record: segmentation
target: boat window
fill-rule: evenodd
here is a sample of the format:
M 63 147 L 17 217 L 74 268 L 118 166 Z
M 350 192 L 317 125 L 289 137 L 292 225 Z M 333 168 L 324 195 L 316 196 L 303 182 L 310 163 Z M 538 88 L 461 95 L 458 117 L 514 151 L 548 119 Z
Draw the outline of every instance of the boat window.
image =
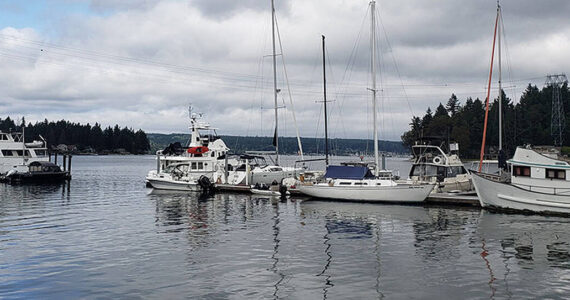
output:
M 198 162 L 198 169 L 203 169 L 204 168 L 203 163 L 204 162 Z
M 2 134 L 1 136 L 0 134 L 0 140 L 8 140 L 7 135 L 6 134 Z
M 192 162 L 191 167 L 192 170 L 196 170 L 197 168 L 197 163 L 196 162 Z
M 36 155 L 39 156 L 44 156 L 46 155 L 46 151 L 44 150 L 35 150 Z
M 4 156 L 13 156 L 13 154 L 12 150 L 2 150 L 3 157 Z
M 514 168 L 513 172 L 515 176 L 517 176 L 530 177 L 530 167 L 524 166 L 514 166 Z
M 275 168 L 270 168 L 270 171 L 275 172 L 283 171 L 282 170 L 282 168 L 274 167 Z
M 546 178 L 555 179 L 560 179 L 565 180 L 566 178 L 566 172 L 565 170 L 553 169 L 546 169 Z
M 23 150 L 16 150 L 17 156 L 23 156 Z
M 351 182 L 340 182 L 339 185 L 351 185 Z
M 215 157 L 215 152 L 211 152 L 211 157 Z
M 355 182 L 354 185 L 361 185 L 364 183 L 359 182 Z

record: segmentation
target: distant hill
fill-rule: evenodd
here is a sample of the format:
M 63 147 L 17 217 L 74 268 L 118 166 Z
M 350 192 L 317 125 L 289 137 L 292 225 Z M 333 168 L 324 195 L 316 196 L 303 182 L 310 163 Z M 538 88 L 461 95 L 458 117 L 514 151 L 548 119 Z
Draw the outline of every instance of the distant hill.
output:
M 246 151 L 273 151 L 272 137 L 242 136 L 226 136 L 222 135 L 221 137 L 229 148 L 235 153 L 243 153 Z M 333 155 L 367 154 L 371 154 L 374 149 L 372 140 L 360 139 L 329 139 L 329 147 Z M 152 153 L 157 151 L 163 149 L 171 143 L 178 142 L 185 146 L 189 138 L 189 134 L 167 134 L 147 133 L 151 148 Z M 325 143 L 323 138 L 318 139 L 312 138 L 301 138 L 304 153 L 309 154 L 324 153 L 324 147 Z M 398 141 L 379 141 L 379 147 L 380 151 L 395 153 L 409 153 L 409 149 L 404 147 L 403 143 Z M 293 137 L 283 137 L 279 139 L 280 153 L 287 154 L 296 154 L 298 150 L 297 139 Z

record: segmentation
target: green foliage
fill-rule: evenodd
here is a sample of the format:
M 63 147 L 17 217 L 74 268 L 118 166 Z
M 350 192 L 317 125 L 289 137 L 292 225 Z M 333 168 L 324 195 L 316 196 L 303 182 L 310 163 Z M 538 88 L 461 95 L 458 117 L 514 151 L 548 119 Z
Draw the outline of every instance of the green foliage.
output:
M 114 128 L 108 127 L 103 130 L 97 122 L 93 127 L 89 124 L 84 125 L 63 120 L 55 122 L 49 122 L 46 118 L 44 121 L 33 124 L 29 123 L 25 129 L 27 143 L 35 139 L 40 135 L 45 138 L 50 148 L 61 144 L 70 145 L 74 145 L 81 151 L 92 149 L 97 152 L 110 152 L 120 148 L 130 153 L 137 154 L 147 153 L 150 149 L 150 145 L 147 136 L 141 129 L 136 132 L 129 128 L 125 127 L 121 129 L 117 124 Z M 21 131 L 22 125 L 16 126 L 14 121 L 8 117 L 4 120 L 0 119 L 0 131 L 8 132 L 11 131 Z M 21 124 L 25 124 L 24 119 Z
M 463 106 L 453 93 L 444 108 L 441 102 L 433 115 L 430 107 L 422 118 L 414 116 L 410 125 L 411 129 L 402 135 L 402 143 L 409 147 L 420 137 L 437 136 L 457 141 L 460 145 L 460 156 L 467 158 L 474 158 L 479 156 L 482 138 L 485 112 L 485 105 L 482 100 L 467 98 Z M 551 135 L 551 115 L 552 87 L 546 87 L 540 89 L 529 84 L 516 105 L 502 92 L 503 136 L 503 147 L 509 154 L 513 154 L 517 146 L 528 144 L 535 145 L 552 145 L 553 141 Z M 499 125 L 498 96 L 490 105 L 486 140 L 487 154 L 489 147 L 498 148 Z M 570 145 L 570 111 L 569 107 L 570 93 L 567 83 L 560 89 L 567 121 L 564 133 L 564 145 Z

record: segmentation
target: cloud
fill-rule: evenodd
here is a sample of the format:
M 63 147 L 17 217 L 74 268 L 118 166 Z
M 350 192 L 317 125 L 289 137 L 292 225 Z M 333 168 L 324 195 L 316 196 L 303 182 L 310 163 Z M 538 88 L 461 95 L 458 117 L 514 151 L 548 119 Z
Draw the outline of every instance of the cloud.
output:
M 0 107 L 0 115 L 25 116 L 27 120 L 60 119 L 141 128 L 148 132 L 181 132 L 187 129 L 187 104 L 192 103 L 223 134 L 271 135 L 274 127 L 272 85 L 270 1 L 236 0 L 143 0 L 109 1 L 57 0 L 86 5 L 92 11 L 80 14 L 54 10 L 49 28 L 3 28 L 0 32 L 0 90 L 5 104 Z M 417 0 L 405 2 L 378 2 L 380 63 L 379 90 L 381 137 L 397 140 L 408 127 L 411 116 L 423 114 L 428 106 L 434 108 L 455 92 L 463 103 L 467 97 L 484 97 L 491 52 L 492 33 L 496 9 L 494 1 L 440 1 L 436 3 Z M 285 59 L 298 123 L 303 137 L 321 137 L 323 131 L 322 100 L 321 34 L 327 35 L 327 76 L 331 132 L 334 137 L 369 137 L 371 133 L 371 112 L 369 62 L 367 1 L 343 1 L 290 0 L 276 1 L 278 24 L 284 54 L 278 56 L 278 78 L 281 133 L 288 135 L 295 134 L 281 59 Z M 504 0 L 502 4 L 506 38 L 504 45 L 504 76 L 509 97 L 516 99 L 530 81 L 542 86 L 545 74 L 565 72 L 570 66 L 565 54 L 570 53 L 570 26 L 565 18 L 570 6 L 566 1 L 548 1 L 544 2 Z

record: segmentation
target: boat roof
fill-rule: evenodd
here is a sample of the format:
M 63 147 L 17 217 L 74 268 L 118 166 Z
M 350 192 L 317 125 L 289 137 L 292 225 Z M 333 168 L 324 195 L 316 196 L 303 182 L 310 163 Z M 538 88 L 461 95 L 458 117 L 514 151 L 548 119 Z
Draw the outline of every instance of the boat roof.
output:
M 362 166 L 350 166 L 342 165 L 344 166 L 329 165 L 326 171 L 325 178 L 342 179 L 348 179 L 361 180 L 365 178 L 371 178 L 375 177 L 371 173 L 369 168 Z
M 561 160 L 557 154 L 557 153 L 548 151 L 542 154 L 540 149 L 532 149 L 529 147 L 518 147 L 515 152 L 514 157 L 506 162 L 515 165 L 520 165 L 542 167 L 548 168 L 548 167 L 569 169 L 570 165 L 567 161 Z

